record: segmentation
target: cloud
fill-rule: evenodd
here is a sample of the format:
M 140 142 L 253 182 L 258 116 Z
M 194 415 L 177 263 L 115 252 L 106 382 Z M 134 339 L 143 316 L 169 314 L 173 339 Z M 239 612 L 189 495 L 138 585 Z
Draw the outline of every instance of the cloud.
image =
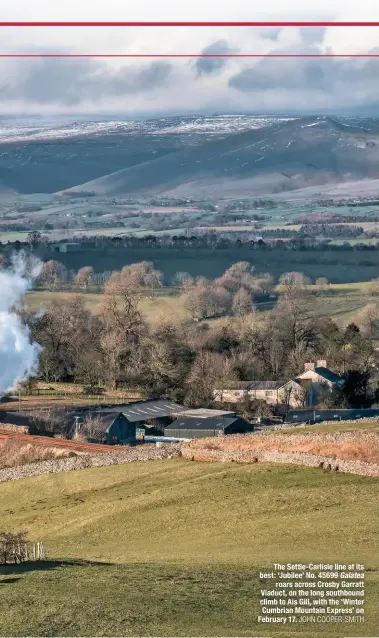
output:
M 79 58 L 45 58 L 0 60 L 0 113 L 79 113 L 137 115 L 212 112 L 310 112 L 365 111 L 366 105 L 372 113 L 379 101 L 379 75 L 377 71 L 378 60 L 360 58 L 270 58 L 266 56 L 259 59 L 203 57 L 189 61 L 185 59 L 126 60 Z M 261 30 L 243 29 L 209 43 L 206 39 L 193 42 L 191 32 L 188 40 L 180 43 L 179 52 L 197 51 L 203 44 L 202 53 L 212 54 L 241 52 L 315 54 L 334 50 L 323 29 L 310 29 L 310 33 L 305 29 L 280 30 L 262 38 Z M 37 50 L 43 53 L 74 53 L 78 49 L 47 46 Z M 150 41 L 144 39 L 126 44 L 135 52 L 143 51 Z M 178 44 L 170 41 L 174 49 Z M 379 52 L 372 48 L 371 53 Z
M 325 37 L 327 30 L 325 27 L 302 27 L 304 28 L 299 28 L 299 32 L 303 42 L 307 44 L 322 43 Z
M 325 58 L 321 59 L 311 58 L 276 58 L 264 57 L 251 68 L 247 68 L 236 74 L 229 79 L 229 86 L 243 92 L 278 88 L 290 90 L 298 89 L 327 91 L 331 89 L 335 75 L 336 64 L 333 59 Z M 317 53 L 317 49 L 313 47 L 308 47 L 304 52 L 311 55 Z M 275 51 L 275 53 L 293 53 L 288 51 Z
M 259 36 L 263 39 L 265 39 L 273 41 L 277 41 L 282 30 L 282 28 L 278 27 L 266 27 L 259 30 Z
M 39 58 L 29 60 L 23 65 L 19 65 L 19 72 L 0 86 L 0 93 L 2 100 L 15 101 L 22 99 L 25 103 L 59 104 L 67 106 L 79 105 L 84 101 L 97 101 L 114 97 L 128 96 L 151 92 L 158 88 L 163 89 L 168 81 L 172 68 L 172 64 L 165 61 L 154 61 L 138 65 L 130 65 L 116 69 L 108 67 L 105 63 L 95 59 L 79 58 Z
M 372 59 L 336 58 L 273 58 L 265 57 L 254 66 L 243 69 L 229 78 L 229 87 L 243 93 L 257 95 L 263 92 L 270 95 L 272 100 L 276 93 L 278 104 L 286 105 L 293 103 L 293 109 L 297 106 L 301 108 L 308 103 L 308 109 L 316 106 L 321 102 L 331 108 L 344 108 L 353 105 L 378 102 L 379 88 L 379 76 L 377 68 L 377 60 Z M 305 53 L 315 53 L 319 50 L 314 46 L 309 46 L 305 49 Z M 288 50 L 283 53 L 292 53 Z
M 206 57 L 199 57 L 195 64 L 196 71 L 198 76 L 205 75 L 209 75 L 214 73 L 218 73 L 224 68 L 228 61 L 228 58 Z M 219 40 L 204 48 L 200 53 L 207 55 L 216 54 L 224 54 L 237 53 L 237 49 L 231 48 L 226 40 Z

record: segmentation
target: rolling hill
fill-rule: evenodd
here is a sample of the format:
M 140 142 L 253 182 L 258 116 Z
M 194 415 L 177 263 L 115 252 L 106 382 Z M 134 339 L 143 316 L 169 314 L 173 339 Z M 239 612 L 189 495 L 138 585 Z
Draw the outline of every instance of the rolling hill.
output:
M 378 575 L 377 510 L 378 480 L 317 470 L 266 464 L 198 463 L 175 459 L 125 464 L 42 476 L 0 484 L 0 513 L 3 529 L 27 529 L 32 540 L 43 540 L 49 556 L 48 562 L 2 566 L 0 576 L 2 611 L 0 618 L 0 636 L 263 636 L 319 638 L 326 636 L 324 624 L 296 625 L 292 628 L 264 626 L 258 623 L 260 588 L 259 571 L 279 562 L 345 563 L 359 561 L 366 567 L 365 630 L 365 635 L 374 635 L 378 621 L 377 598 Z M 356 624 L 329 623 L 328 634 L 331 638 L 357 635 Z
M 244 197 L 284 193 L 322 185 L 327 188 L 342 183 L 373 180 L 379 177 L 379 130 L 370 130 L 326 117 L 308 117 L 285 121 L 275 121 L 261 128 L 234 133 L 193 146 L 187 146 L 160 156 L 86 182 L 65 192 L 71 195 L 93 194 L 107 196 L 130 194 L 157 194 L 167 196 L 196 197 Z

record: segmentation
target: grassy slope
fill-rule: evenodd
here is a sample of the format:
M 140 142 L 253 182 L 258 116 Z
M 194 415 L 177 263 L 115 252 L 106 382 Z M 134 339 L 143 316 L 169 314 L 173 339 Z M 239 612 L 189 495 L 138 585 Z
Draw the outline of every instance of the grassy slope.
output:
M 152 323 L 160 321 L 165 317 L 177 318 L 180 319 L 189 316 L 180 299 L 174 296 L 158 296 L 155 298 L 142 298 L 140 306 L 142 311 Z M 28 304 L 32 309 L 36 310 L 42 307 L 46 307 L 53 299 L 72 299 L 79 295 L 83 297 L 86 308 L 95 314 L 99 311 L 104 299 L 103 295 L 90 293 L 84 294 L 73 292 L 62 292 L 36 291 L 27 295 L 26 299 Z
M 0 618 L 0 635 L 79 636 L 101 635 L 242 636 L 290 636 L 288 627 L 281 629 L 256 624 L 259 593 L 258 569 L 278 562 L 363 562 L 367 568 L 375 569 L 378 565 L 379 551 L 377 540 L 377 497 L 379 480 L 323 472 L 318 470 L 261 464 L 249 465 L 194 463 L 177 459 L 93 469 L 33 478 L 0 485 L 2 528 L 28 528 L 33 539 L 43 539 L 53 562 L 39 570 L 8 568 L 9 574 L 1 577 L 2 611 Z M 360 635 L 374 635 L 377 623 L 377 574 L 369 571 L 367 579 L 366 623 Z M 328 635 L 337 637 L 358 635 L 355 625 L 328 625 Z M 303 624 L 296 632 L 308 638 L 325 635 L 325 626 Z M 76 558 L 91 563 L 71 564 Z
M 355 284 L 331 284 L 328 291 L 324 292 L 316 286 L 310 286 L 310 290 L 314 293 L 312 313 L 316 316 L 321 317 L 329 316 L 336 321 L 344 324 L 352 321 L 366 304 L 376 302 L 379 297 L 368 294 L 372 285 L 366 281 Z M 168 317 L 180 320 L 190 316 L 182 301 L 178 296 L 160 295 L 154 298 L 144 298 L 141 302 L 141 309 L 151 323 L 158 323 Z M 70 299 L 81 293 L 73 292 L 61 292 L 37 291 L 27 295 L 26 299 L 29 306 L 34 309 L 45 307 L 54 299 Z M 103 298 L 101 294 L 88 293 L 83 295 L 86 307 L 94 313 L 99 311 Z M 264 303 L 257 306 L 258 311 L 262 313 L 267 309 L 271 308 L 273 304 Z

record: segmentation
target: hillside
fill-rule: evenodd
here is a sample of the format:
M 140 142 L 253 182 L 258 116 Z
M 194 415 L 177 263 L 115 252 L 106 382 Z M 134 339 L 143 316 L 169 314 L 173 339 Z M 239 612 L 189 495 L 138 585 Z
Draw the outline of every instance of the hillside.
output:
M 109 174 L 87 182 L 69 190 L 70 194 L 90 193 L 106 196 L 137 193 L 187 197 L 240 197 L 266 195 L 322 185 L 328 186 L 346 182 L 378 178 L 379 152 L 379 132 L 341 123 L 326 117 L 308 117 L 295 120 L 274 122 L 259 129 L 243 131 L 172 152 L 166 155 Z
M 379 555 L 377 540 L 377 496 L 379 480 L 316 470 L 264 464 L 245 465 L 193 462 L 175 459 L 84 470 L 63 474 L 47 475 L 0 485 L 0 514 L 3 528 L 28 529 L 32 540 L 43 540 L 49 554 L 49 562 L 3 568 L 0 578 L 2 597 L 1 636 L 43 635 L 70 636 L 124 636 L 128 635 L 189 636 L 273 636 L 272 629 L 257 624 L 260 568 L 287 561 L 339 562 L 363 562 L 367 571 L 365 633 L 373 636 L 377 625 L 377 567 Z M 326 636 L 324 625 L 313 625 L 304 630 L 304 626 L 294 627 L 293 634 L 313 638 Z M 356 626 L 330 624 L 327 635 L 337 638 L 356 635 Z M 275 627 L 275 637 L 288 638 L 288 627 Z M 320 545 L 320 536 L 329 540 L 326 546 Z
M 75 121 L 58 118 L 31 121 L 27 118 L 11 124 L 5 120 L 0 128 L 0 182 L 5 190 L 24 194 L 51 193 L 69 188 L 119 170 L 128 168 L 179 150 L 203 144 L 206 140 L 222 138 L 236 132 L 258 128 L 281 119 L 277 117 L 222 116 L 196 116 L 170 117 L 144 120 L 88 121 Z

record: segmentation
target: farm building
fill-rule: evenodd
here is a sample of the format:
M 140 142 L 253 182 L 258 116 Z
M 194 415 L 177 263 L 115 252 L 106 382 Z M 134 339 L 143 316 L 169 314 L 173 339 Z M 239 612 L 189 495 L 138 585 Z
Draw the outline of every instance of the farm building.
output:
M 250 381 L 229 383 L 226 388 L 214 390 L 214 396 L 215 400 L 223 402 L 237 403 L 243 401 L 246 397 L 252 400 L 259 400 L 264 401 L 270 405 L 279 406 L 285 404 L 293 407 L 297 407 L 303 404 L 304 395 L 304 391 L 300 383 L 295 380 L 280 381 L 270 380 L 264 381 Z
M 231 417 L 217 417 L 207 418 L 185 417 L 180 417 L 164 429 L 165 436 L 181 439 L 189 439 L 210 437 L 224 435 L 249 432 L 253 431 L 254 426 L 240 417 L 233 416 Z
M 137 432 L 144 429 L 149 436 L 162 435 L 176 437 L 177 435 L 166 433 L 166 429 L 183 420 L 188 420 L 188 425 L 195 424 L 199 421 L 204 425 L 205 436 L 214 436 L 214 429 L 221 428 L 216 424 L 221 423 L 227 428 L 227 434 L 235 431 L 242 432 L 246 431 L 247 426 L 251 429 L 251 425 L 236 417 L 235 412 L 231 411 L 217 410 L 201 408 L 197 409 L 190 409 L 165 399 L 155 400 L 139 401 L 127 404 L 122 404 L 96 409 L 87 409 L 73 413 L 72 417 L 79 416 L 81 422 L 86 416 L 99 417 L 104 424 L 104 442 L 111 444 L 117 441 L 121 443 L 137 439 Z M 235 430 L 236 426 L 243 428 L 239 430 Z M 179 438 L 188 438 L 182 434 Z M 192 429 L 197 429 L 196 424 Z
M 122 412 L 107 412 L 97 411 L 95 412 L 90 412 L 86 415 L 96 419 L 96 423 L 94 427 L 93 440 L 97 440 L 111 445 L 126 444 L 136 442 L 136 426 L 128 421 L 124 416 Z M 78 424 L 80 429 L 81 419 Z
M 342 377 L 328 368 L 326 360 L 319 360 L 315 363 L 313 362 L 305 363 L 305 370 L 295 380 L 302 385 L 304 389 L 306 399 L 305 404 L 309 406 L 316 406 L 319 402 L 323 391 L 327 390 L 331 391 L 336 387 L 344 385 Z
M 52 243 L 51 248 L 53 252 L 62 253 L 74 252 L 81 249 L 81 244 L 78 242 L 61 242 L 59 243 L 53 244 Z
M 130 423 L 121 412 L 116 416 L 113 414 L 104 415 L 103 421 L 105 426 L 104 437 L 104 442 L 111 444 L 124 444 L 131 443 L 136 441 L 136 426 Z
M 199 418 L 203 419 L 216 418 L 235 417 L 236 413 L 233 411 L 228 411 L 215 409 L 201 408 L 194 408 L 192 409 L 188 408 L 184 408 L 177 414 L 181 417 L 188 417 Z
M 102 415 L 120 413 L 120 411 L 126 420 L 137 428 L 147 425 L 156 427 L 168 425 L 173 419 L 186 408 L 178 404 L 163 399 L 157 400 L 139 401 L 131 403 L 118 405 L 107 408 L 102 408 L 93 413 Z

